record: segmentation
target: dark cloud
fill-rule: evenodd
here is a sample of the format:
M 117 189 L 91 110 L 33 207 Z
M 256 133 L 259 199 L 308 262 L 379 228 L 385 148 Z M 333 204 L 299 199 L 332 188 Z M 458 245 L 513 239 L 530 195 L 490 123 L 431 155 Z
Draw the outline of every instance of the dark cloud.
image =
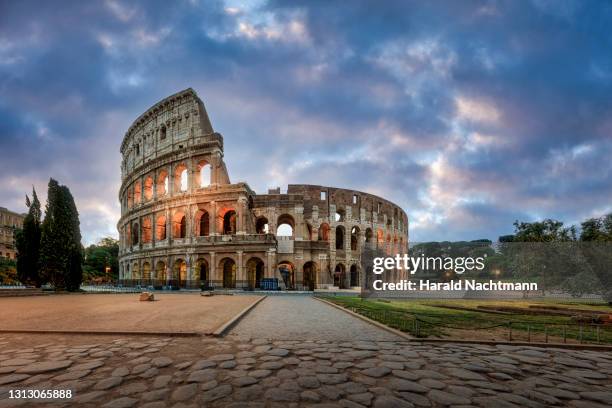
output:
M 49 175 L 72 187 L 80 212 L 86 242 L 114 232 L 118 216 L 119 144 L 131 121 L 157 101 L 181 89 L 193 87 L 204 100 L 215 129 L 225 135 L 226 157 L 233 181 L 247 180 L 256 191 L 290 183 L 311 183 L 343 186 L 380 194 L 403 206 L 411 219 L 412 240 L 493 238 L 512 231 L 512 221 L 554 216 L 570 223 L 611 210 L 612 96 L 612 6 L 606 2 L 494 1 L 404 1 L 335 3 L 324 1 L 262 1 L 247 6 L 234 1 L 128 2 L 109 0 L 102 2 L 3 2 L 0 7 L 0 204 L 24 212 L 23 197 L 32 184 L 44 191 Z

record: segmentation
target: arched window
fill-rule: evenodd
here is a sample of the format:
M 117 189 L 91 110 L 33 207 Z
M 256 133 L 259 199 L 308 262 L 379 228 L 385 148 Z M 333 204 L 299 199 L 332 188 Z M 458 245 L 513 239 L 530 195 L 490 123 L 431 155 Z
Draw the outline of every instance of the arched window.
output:
M 344 249 L 344 227 L 340 226 L 339 226 L 337 227 L 336 228 L 336 250 L 340 250 Z
M 210 186 L 211 182 L 211 168 L 210 164 L 206 163 L 204 163 L 200 165 L 200 187 L 206 187 Z
M 183 212 L 180 211 L 174 214 L 173 221 L 173 228 L 172 230 L 174 238 L 186 238 L 186 218 Z
M 127 196 L 127 204 L 129 209 L 131 209 L 133 206 L 133 192 L 131 187 L 128 187 Z
M 139 227 L 138 223 L 134 223 L 133 225 L 132 232 L 132 241 L 134 245 L 137 245 L 139 242 Z
M 232 235 L 236 233 L 236 212 L 233 210 L 229 210 L 224 214 L 223 219 L 223 234 L 228 235 Z
M 329 236 L 330 228 L 328 224 L 324 223 L 320 225 L 318 233 L 319 237 L 318 237 L 320 241 L 329 241 Z
M 372 243 L 373 233 L 371 228 L 367 228 L 365 233 L 365 237 L 366 243 Z
M 153 179 L 150 175 L 145 179 L 144 186 L 144 196 L 146 201 L 150 201 L 153 197 Z
M 199 222 L 199 236 L 208 236 L 209 234 L 209 223 L 210 221 L 208 212 L 204 211 L 201 216 Z
M 185 164 L 180 164 L 175 167 L 174 180 L 174 191 L 176 192 L 180 191 L 181 192 L 187 191 L 188 187 L 188 170 Z
M 256 233 L 260 234 L 264 234 L 269 233 L 269 224 L 267 218 L 263 217 L 259 217 L 256 222 Z
M 357 250 L 359 234 L 359 228 L 355 226 L 351 229 L 351 249 L 352 251 L 356 251 Z
M 135 204 L 140 204 L 141 202 L 142 195 L 141 194 L 141 183 L 139 179 L 135 184 L 134 187 L 134 200 Z
M 156 227 L 156 239 L 157 241 L 161 241 L 166 239 L 166 218 L 163 214 L 157 218 Z
M 338 209 L 335 214 L 334 219 L 337 222 L 344 222 L 345 220 L 345 211 L 342 209 Z
M 152 231 L 151 220 L 149 217 L 145 217 L 142 221 L 142 242 L 145 243 L 150 243 L 152 240 Z
M 165 126 L 162 126 L 160 130 L 160 140 L 165 140 L 167 136 L 167 131 Z
M 168 192 L 168 175 L 167 171 L 163 170 L 159 173 L 157 180 L 157 196 L 160 197 L 166 195 Z
M 276 235 L 279 236 L 288 236 L 290 237 L 294 235 L 294 228 L 295 222 L 292 216 L 288 214 L 284 214 L 278 217 Z

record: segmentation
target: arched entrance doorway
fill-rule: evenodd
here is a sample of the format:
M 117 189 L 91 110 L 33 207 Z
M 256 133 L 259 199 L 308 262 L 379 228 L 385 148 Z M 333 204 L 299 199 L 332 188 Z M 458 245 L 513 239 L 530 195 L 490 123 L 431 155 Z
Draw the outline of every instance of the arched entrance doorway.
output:
M 229 258 L 226 258 L 221 261 L 220 265 L 223 272 L 223 288 L 236 288 L 236 266 L 235 261 Z
M 204 258 L 199 258 L 196 262 L 196 269 L 195 273 L 198 280 L 199 280 L 199 284 L 200 288 L 206 289 L 210 287 L 209 280 L 210 280 L 209 273 L 209 267 L 207 262 Z
M 163 261 L 158 261 L 156 267 L 155 276 L 156 284 L 160 286 L 161 286 L 165 285 L 167 280 L 166 265 Z
M 260 288 L 260 283 L 263 278 L 264 274 L 264 263 L 260 258 L 253 257 L 246 263 L 247 274 L 248 288 L 251 289 Z
M 356 287 L 360 285 L 359 280 L 359 273 L 357 265 L 353 264 L 350 269 L 350 287 Z
M 283 261 L 278 264 L 278 269 L 280 273 L 282 279 L 287 289 L 294 289 L 295 287 L 294 271 L 295 271 L 293 264 L 287 261 Z
M 177 282 L 178 287 L 185 287 L 187 278 L 187 268 L 186 263 L 183 259 L 179 259 L 175 261 L 173 271 L 173 279 L 178 281 Z
M 340 263 L 336 265 L 334 273 L 334 286 L 339 287 L 337 288 L 344 289 L 345 287 L 345 266 L 341 263 Z
M 315 263 L 311 261 L 304 263 L 303 270 L 303 282 L 304 290 L 314 291 L 316 284 L 316 278 L 317 268 Z

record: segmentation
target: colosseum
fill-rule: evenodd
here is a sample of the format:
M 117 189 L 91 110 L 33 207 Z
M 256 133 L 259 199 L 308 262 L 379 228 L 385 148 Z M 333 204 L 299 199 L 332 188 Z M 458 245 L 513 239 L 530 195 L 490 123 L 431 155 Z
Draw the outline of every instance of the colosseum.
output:
M 325 186 L 296 184 L 288 186 L 287 193 L 281 193 L 280 188 L 272 189 L 266 194 L 256 194 L 246 182 L 231 182 L 224 160 L 222 135 L 214 131 L 203 103 L 191 88 L 168 97 L 157 103 L 136 119 L 125 134 L 120 151 L 122 155 L 120 192 L 121 216 L 118 225 L 120 240 L 119 277 L 122 284 L 149 286 L 157 288 L 206 288 L 300 290 L 360 288 L 364 275 L 361 259 L 365 249 L 377 249 L 389 254 L 406 253 L 408 245 L 408 217 L 400 207 L 380 197 L 359 191 Z

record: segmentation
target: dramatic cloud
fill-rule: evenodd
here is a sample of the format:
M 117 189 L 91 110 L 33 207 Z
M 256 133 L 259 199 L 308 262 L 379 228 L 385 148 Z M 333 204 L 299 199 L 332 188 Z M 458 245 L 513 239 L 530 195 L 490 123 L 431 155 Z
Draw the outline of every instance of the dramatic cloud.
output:
M 5 2 L 0 7 L 0 206 L 25 212 L 24 197 L 34 184 L 43 198 L 50 175 L 71 188 L 80 211 L 84 239 L 88 244 L 105 235 L 117 235 L 120 144 L 125 131 L 137 116 L 160 99 L 188 87 L 194 88 L 205 103 L 215 129 L 225 136 L 226 161 L 233 181 L 246 181 L 258 192 L 290 183 L 309 183 L 342 186 L 382 195 L 401 205 L 409 215 L 412 240 L 496 238 L 512 231 L 512 221 L 552 217 L 571 223 L 612 210 L 612 38 L 612 5 L 605 2 L 501 1 L 402 1 L 341 3 L 322 1 L 237 1 L 129 2 L 110 0 L 103 2 Z

